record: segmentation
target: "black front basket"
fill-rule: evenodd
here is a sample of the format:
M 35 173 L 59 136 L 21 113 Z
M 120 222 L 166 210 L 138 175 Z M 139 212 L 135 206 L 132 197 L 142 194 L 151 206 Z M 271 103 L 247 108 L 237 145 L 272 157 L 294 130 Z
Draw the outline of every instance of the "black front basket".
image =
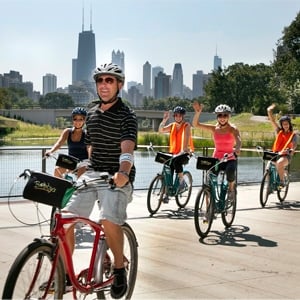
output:
M 64 154 L 59 154 L 56 162 L 56 166 L 57 166 L 73 171 L 71 170 L 75 170 L 77 165 L 80 160 L 72 156 Z
M 48 205 L 57 207 L 62 209 L 66 202 L 64 197 L 67 190 L 74 190 L 73 185 L 70 181 L 53 176 L 45 173 L 37 172 L 31 172 L 31 175 L 23 191 L 23 197 L 30 200 Z
M 202 170 L 208 170 L 214 166 L 218 161 L 218 159 L 212 157 L 198 156 L 197 161 L 196 168 Z

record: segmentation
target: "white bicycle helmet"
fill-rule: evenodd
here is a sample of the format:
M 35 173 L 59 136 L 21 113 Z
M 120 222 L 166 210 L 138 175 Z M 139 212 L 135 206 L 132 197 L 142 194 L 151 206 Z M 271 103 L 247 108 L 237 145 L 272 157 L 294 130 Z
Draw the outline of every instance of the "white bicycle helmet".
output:
M 224 104 L 222 104 L 218 105 L 215 109 L 215 113 L 217 114 L 220 113 L 226 113 L 230 114 L 231 113 L 231 109 L 228 105 Z
M 125 80 L 125 75 L 124 75 L 122 70 L 118 65 L 111 63 L 107 64 L 104 64 L 99 67 L 97 67 L 94 71 L 93 77 L 95 81 L 96 81 L 99 76 L 104 75 L 111 75 L 117 78 L 119 81 L 124 82 Z

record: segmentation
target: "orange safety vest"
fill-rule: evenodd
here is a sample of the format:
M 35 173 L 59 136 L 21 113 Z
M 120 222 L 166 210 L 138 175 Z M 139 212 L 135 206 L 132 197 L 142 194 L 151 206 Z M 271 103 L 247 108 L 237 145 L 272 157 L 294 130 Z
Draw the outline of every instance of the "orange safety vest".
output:
M 185 134 L 185 129 L 188 124 L 186 123 L 183 124 L 179 129 L 178 131 L 176 128 L 176 124 L 175 122 L 172 126 L 170 133 L 170 145 L 169 152 L 173 154 L 177 154 L 183 151 L 183 146 Z M 194 146 L 191 132 L 190 134 L 189 143 L 189 147 L 190 151 L 194 151 Z
M 286 133 L 285 134 L 283 130 L 280 130 L 277 135 L 273 145 L 272 150 L 274 152 L 279 152 L 284 150 L 288 148 L 292 149 L 293 146 L 292 139 L 294 135 L 294 132 L 290 132 Z

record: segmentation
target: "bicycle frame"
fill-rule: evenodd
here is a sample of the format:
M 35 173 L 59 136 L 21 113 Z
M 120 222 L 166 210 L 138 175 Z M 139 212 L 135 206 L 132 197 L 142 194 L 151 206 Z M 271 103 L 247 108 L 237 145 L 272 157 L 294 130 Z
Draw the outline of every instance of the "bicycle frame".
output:
M 282 156 L 278 153 L 266 150 L 259 146 L 257 146 L 257 152 L 260 153 L 263 161 L 264 171 L 260 186 L 260 195 L 259 199 L 262 207 L 266 207 L 265 206 L 268 200 L 269 195 L 273 193 L 273 192 L 277 192 L 277 197 L 281 203 L 283 202 L 287 196 L 288 191 L 289 187 L 289 173 L 290 163 L 285 167 L 284 182 L 284 186 L 280 186 L 280 180 L 276 165 L 276 160 Z M 291 149 L 287 149 L 289 154 Z M 266 159 L 268 161 L 266 165 L 265 164 Z
M 225 177 L 225 171 L 223 170 L 220 171 L 219 174 L 215 174 L 211 170 L 207 172 L 207 176 L 206 177 L 207 179 L 205 184 L 204 185 L 208 186 L 211 192 L 213 200 L 215 204 L 215 212 L 217 213 L 221 213 L 225 208 L 225 203 L 228 186 L 228 183 Z
M 162 172 L 163 180 L 166 189 L 165 193 L 169 196 L 173 196 L 177 195 L 179 184 L 179 178 L 177 173 L 175 173 L 175 178 L 171 171 L 171 166 L 170 168 L 169 164 L 165 163 L 163 166 Z
M 66 268 L 66 270 L 75 289 L 73 289 L 73 294 L 77 290 L 82 293 L 87 293 L 92 290 L 94 291 L 98 289 L 101 289 L 112 284 L 113 276 L 104 281 L 99 283 L 95 278 L 102 281 L 102 274 L 95 274 L 96 268 L 96 258 L 98 253 L 98 249 L 99 241 L 102 241 L 106 243 L 102 225 L 94 222 L 86 218 L 74 216 L 75 217 L 65 217 L 60 213 L 55 213 L 55 221 L 56 223 L 51 233 L 51 237 L 57 240 L 57 246 L 55 252 L 54 258 L 54 262 L 52 267 L 53 275 L 55 269 L 58 258 L 60 254 Z M 65 231 L 65 227 L 69 225 L 74 225 L 78 223 L 83 223 L 90 226 L 95 233 L 94 241 L 93 244 L 92 253 L 89 264 L 87 268 L 88 271 L 85 277 L 86 282 L 84 286 L 78 282 L 78 278 L 81 275 L 76 276 L 75 274 L 72 256 L 72 253 L 68 245 L 66 238 Z M 84 270 L 80 272 L 84 272 Z
M 277 191 L 278 186 L 280 182 L 279 173 L 278 175 L 277 169 L 273 161 L 271 159 L 267 164 L 265 170 L 267 172 L 269 172 L 270 176 L 270 187 L 272 191 Z
M 189 154 L 187 153 L 180 154 L 176 156 L 172 156 L 171 154 L 163 152 L 157 152 L 156 155 L 155 161 L 163 164 L 162 171 L 159 173 L 157 173 L 150 183 L 147 196 L 147 207 L 149 212 L 151 216 L 156 213 L 159 209 L 162 202 L 167 204 L 169 201 L 169 197 L 175 197 L 176 203 L 179 208 L 184 208 L 187 204 L 190 198 L 192 189 L 192 177 L 191 173 L 187 170 L 183 170 L 184 187 L 180 189 L 179 177 L 177 173 L 172 172 L 172 166 L 173 159 L 177 158 L 178 156 L 184 158 L 184 157 L 188 158 Z M 184 164 L 188 162 L 183 159 L 182 163 Z
M 217 166 L 224 162 L 226 162 L 231 155 L 225 154 L 223 159 L 219 160 L 209 157 L 198 157 L 197 162 L 197 169 L 205 170 L 206 172 L 205 181 L 202 187 L 197 194 L 195 202 L 194 217 L 194 223 L 196 231 L 201 238 L 205 238 L 209 232 L 216 214 L 221 214 L 222 218 L 222 221 L 226 228 L 230 227 L 233 223 L 236 211 L 236 183 L 233 192 L 229 197 L 227 192 L 229 185 L 226 178 L 226 173 L 223 169 L 216 173 L 215 171 Z M 235 170 L 235 178 L 237 177 Z

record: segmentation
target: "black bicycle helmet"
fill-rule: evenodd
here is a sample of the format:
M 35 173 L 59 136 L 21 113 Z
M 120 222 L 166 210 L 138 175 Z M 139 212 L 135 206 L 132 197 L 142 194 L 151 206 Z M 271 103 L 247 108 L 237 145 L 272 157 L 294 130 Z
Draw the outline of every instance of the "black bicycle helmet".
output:
M 87 112 L 84 108 L 80 107 L 75 107 L 72 111 L 72 116 L 76 115 L 80 115 L 87 116 Z
M 289 116 L 285 115 L 283 116 L 279 119 L 280 124 L 281 123 L 284 121 L 286 121 L 291 122 L 291 118 Z
M 220 113 L 226 113 L 230 114 L 231 113 L 231 109 L 228 105 L 224 104 L 222 104 L 218 105 L 215 109 L 215 113 L 217 114 Z
M 285 116 L 280 117 L 279 122 L 282 129 L 282 122 L 284 121 L 288 121 L 289 123 L 289 130 L 292 131 L 293 129 L 292 123 L 291 122 L 291 118 L 287 115 L 283 115 Z
M 178 113 L 183 115 L 187 112 L 186 111 L 183 107 L 179 106 L 176 106 L 173 110 L 174 115 L 176 113 Z
M 122 69 L 116 64 L 110 63 L 108 64 L 104 64 L 99 67 L 97 67 L 94 71 L 93 77 L 95 81 L 96 81 L 99 76 L 106 75 L 111 75 L 117 78 L 119 81 L 124 82 L 125 80 L 125 74 L 124 76 Z

